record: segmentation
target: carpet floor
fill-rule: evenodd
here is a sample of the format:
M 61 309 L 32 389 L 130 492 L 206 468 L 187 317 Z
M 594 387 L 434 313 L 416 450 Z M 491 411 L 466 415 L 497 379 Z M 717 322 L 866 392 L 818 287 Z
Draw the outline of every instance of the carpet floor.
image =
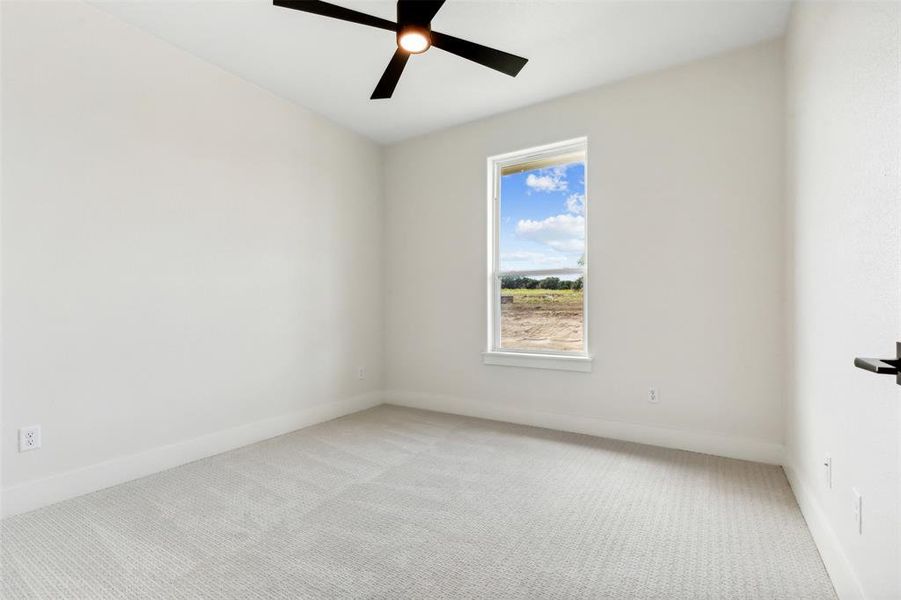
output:
M 780 467 L 675 450 L 391 406 L 381 406 L 1 521 L 3 599 L 207 598 L 240 599 L 367 598 L 706 599 L 834 599 L 833 587 Z

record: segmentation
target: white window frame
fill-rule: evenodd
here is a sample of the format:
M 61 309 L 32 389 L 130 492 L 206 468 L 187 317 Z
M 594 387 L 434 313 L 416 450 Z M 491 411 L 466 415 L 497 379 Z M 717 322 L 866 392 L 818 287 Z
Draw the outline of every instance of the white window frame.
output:
M 490 157 L 487 161 L 488 185 L 488 220 L 487 311 L 487 348 L 483 355 L 483 364 L 591 372 L 592 358 L 589 352 L 588 301 L 589 290 L 588 245 L 589 200 L 588 189 L 588 161 L 587 138 L 583 137 Z M 582 155 L 585 166 L 585 193 L 584 214 L 586 227 L 585 236 L 585 264 L 577 268 L 569 268 L 517 271 L 504 271 L 500 270 L 499 243 L 500 198 L 501 173 L 505 168 L 521 165 L 527 170 L 560 164 L 556 159 L 569 154 Z M 501 313 L 500 292 L 501 278 L 505 276 L 522 276 L 540 278 L 560 275 L 581 275 L 583 283 L 583 349 L 577 352 L 549 350 L 500 348 Z

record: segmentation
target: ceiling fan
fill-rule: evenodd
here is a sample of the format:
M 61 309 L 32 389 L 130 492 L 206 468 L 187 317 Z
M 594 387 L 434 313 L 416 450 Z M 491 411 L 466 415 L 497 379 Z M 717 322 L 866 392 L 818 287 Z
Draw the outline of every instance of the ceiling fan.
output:
M 446 0 L 397 0 L 397 23 L 319 0 L 274 0 L 274 5 L 396 32 L 398 47 L 372 94 L 370 99 L 382 99 L 391 97 L 410 55 L 423 53 L 432 46 L 514 77 L 518 74 L 526 63 L 527 59 L 472 42 L 431 30 L 431 21 Z

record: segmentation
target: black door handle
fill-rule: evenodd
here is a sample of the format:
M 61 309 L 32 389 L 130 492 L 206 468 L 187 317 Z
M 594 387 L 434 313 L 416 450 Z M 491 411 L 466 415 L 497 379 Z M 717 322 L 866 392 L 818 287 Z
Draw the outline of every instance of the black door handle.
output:
M 896 357 L 893 359 L 881 359 L 857 357 L 854 361 L 854 366 L 873 373 L 895 375 L 897 384 L 901 386 L 901 342 L 896 342 Z
M 899 361 L 895 360 L 882 359 L 866 358 L 859 357 L 854 359 L 854 365 L 859 368 L 879 374 L 897 374 L 899 370 Z

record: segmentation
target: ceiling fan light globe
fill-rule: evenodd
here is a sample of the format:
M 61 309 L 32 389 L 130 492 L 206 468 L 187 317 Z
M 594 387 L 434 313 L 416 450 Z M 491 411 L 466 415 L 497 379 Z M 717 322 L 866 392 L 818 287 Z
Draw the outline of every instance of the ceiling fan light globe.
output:
M 427 35 L 421 31 L 415 30 L 409 30 L 401 33 L 398 37 L 398 45 L 404 50 L 412 54 L 416 54 L 424 52 L 430 47 L 431 43 Z

